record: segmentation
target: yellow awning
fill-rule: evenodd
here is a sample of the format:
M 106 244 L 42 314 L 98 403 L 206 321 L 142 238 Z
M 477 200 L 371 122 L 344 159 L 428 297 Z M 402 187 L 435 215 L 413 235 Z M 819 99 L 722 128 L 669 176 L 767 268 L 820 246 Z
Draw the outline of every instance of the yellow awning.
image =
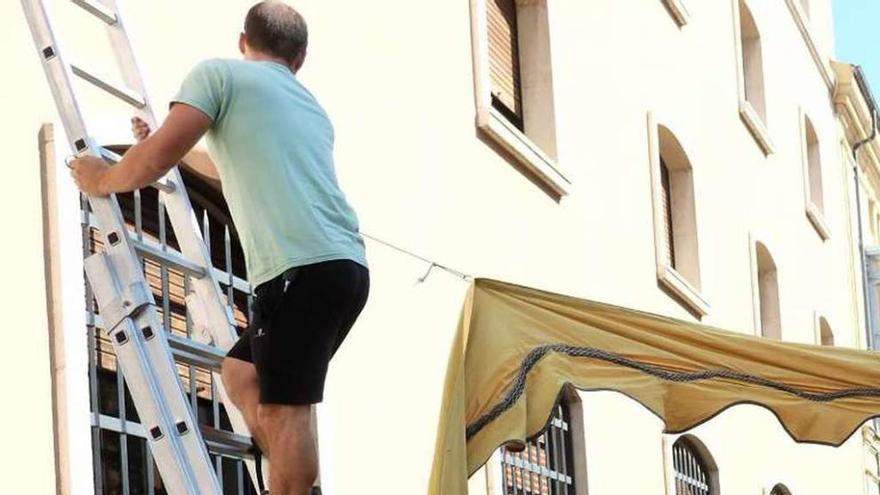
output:
M 664 420 L 666 433 L 679 433 L 705 422 L 732 405 L 743 403 L 762 405 L 772 411 L 795 441 L 839 446 L 861 425 L 880 411 L 880 355 L 871 352 L 773 341 L 644 312 L 485 279 L 477 279 L 468 292 L 447 369 L 442 409 L 428 495 L 466 495 L 468 479 L 501 444 L 521 442 L 539 432 L 546 424 L 561 388 L 568 382 L 580 390 L 615 390 L 636 400 Z

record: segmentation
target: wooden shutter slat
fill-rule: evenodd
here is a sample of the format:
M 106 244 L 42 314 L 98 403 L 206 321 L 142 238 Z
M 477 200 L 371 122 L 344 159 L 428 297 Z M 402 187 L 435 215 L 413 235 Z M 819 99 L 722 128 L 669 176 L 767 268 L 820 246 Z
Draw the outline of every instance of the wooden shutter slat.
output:
M 664 222 L 665 248 L 666 261 L 674 268 L 675 266 L 674 243 L 674 234 L 672 216 L 671 188 L 670 183 L 669 171 L 662 157 L 660 166 L 661 170 L 662 197 L 661 201 L 662 205 Z
M 490 67 L 491 91 L 499 103 L 504 106 L 508 113 L 522 121 L 522 103 L 518 38 L 515 0 L 486 0 L 488 13 L 488 36 Z

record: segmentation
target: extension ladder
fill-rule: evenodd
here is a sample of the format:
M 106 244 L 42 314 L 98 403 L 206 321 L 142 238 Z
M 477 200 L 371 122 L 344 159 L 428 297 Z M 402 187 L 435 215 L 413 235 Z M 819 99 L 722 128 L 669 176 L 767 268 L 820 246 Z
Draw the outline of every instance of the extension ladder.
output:
M 180 247 L 180 253 L 152 249 L 129 233 L 115 196 L 87 198 L 98 222 L 105 249 L 85 259 L 86 274 L 99 308 L 104 330 L 115 349 L 119 367 L 129 385 L 132 397 L 147 435 L 147 441 L 168 493 L 172 495 L 222 495 L 223 491 L 212 466 L 197 419 L 189 407 L 177 373 L 168 338 L 158 317 L 155 301 L 145 278 L 137 253 L 155 257 L 192 275 L 192 291 L 185 300 L 193 321 L 195 342 L 191 344 L 191 354 L 212 358 L 212 373 L 235 433 L 229 443 L 238 445 L 241 457 L 246 458 L 251 480 L 257 481 L 256 464 L 246 453 L 251 444 L 247 428 L 238 410 L 230 403 L 220 380 L 219 367 L 224 351 L 232 346 L 237 336 L 231 311 L 223 301 L 220 287 L 179 171 L 175 168 L 153 185 L 164 202 Z M 116 0 L 70 0 L 104 24 L 123 79 L 123 85 L 115 84 L 82 67 L 65 62 L 43 0 L 22 0 L 24 11 L 72 150 L 76 156 L 93 155 L 118 163 L 120 157 L 98 145 L 91 136 L 72 83 L 74 77 L 78 77 L 131 106 L 135 114 L 156 130 L 156 121 Z

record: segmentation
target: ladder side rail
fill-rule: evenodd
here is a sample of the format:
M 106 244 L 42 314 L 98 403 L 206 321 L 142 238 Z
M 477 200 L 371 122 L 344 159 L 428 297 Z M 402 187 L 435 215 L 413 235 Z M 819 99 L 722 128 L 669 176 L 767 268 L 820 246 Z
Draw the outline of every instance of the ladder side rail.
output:
M 151 370 L 145 371 L 146 375 L 136 372 L 151 363 L 173 368 L 173 359 L 164 335 L 135 352 L 123 351 L 120 360 L 145 360 L 126 363 L 124 369 L 135 370 L 129 381 L 145 391 L 138 394 L 143 417 L 152 425 L 164 424 L 169 433 L 163 437 L 166 441 L 157 441 L 150 444 L 162 473 L 173 493 L 217 493 L 221 492 L 197 428 L 189 428 L 189 434 L 181 437 L 168 430 L 168 423 L 197 424 L 183 397 L 182 386 L 174 373 L 174 380 L 158 375 L 162 379 L 158 384 L 149 379 Z M 100 156 L 98 149 L 88 136 L 71 83 L 70 67 L 64 63 L 58 44 L 51 27 L 45 6 L 41 0 L 21 0 L 31 32 L 72 148 L 76 153 Z M 131 283 L 118 288 L 115 299 L 130 302 L 141 298 L 146 305 L 142 316 L 145 320 L 140 328 L 155 326 L 157 319 L 152 296 L 147 287 L 142 271 L 127 234 L 127 230 L 115 197 L 88 197 L 93 211 L 103 228 L 101 233 L 109 249 L 100 257 L 116 272 L 116 276 Z M 206 480 L 205 472 L 211 478 Z
M 192 311 L 196 330 L 192 336 L 203 343 L 211 343 L 225 351 L 232 347 L 238 337 L 231 311 L 224 302 L 212 261 L 197 221 L 179 170 L 175 167 L 166 176 L 166 180 L 178 186 L 172 195 L 160 190 L 181 251 L 184 256 L 207 268 L 205 277 L 192 277 L 191 286 L 195 292 L 187 297 L 187 308 L 199 310 Z M 133 48 L 125 27 L 124 15 L 117 0 L 102 0 L 103 5 L 116 12 L 116 23 L 105 26 L 124 81 L 130 89 L 142 95 L 144 107 L 135 110 L 135 114 L 149 124 L 151 129 L 158 128 L 151 100 L 147 92 L 142 73 L 137 63 Z M 240 435 L 252 436 L 242 415 L 229 399 L 219 373 L 213 373 L 213 377 L 219 385 L 218 389 L 234 432 Z M 256 466 L 252 460 L 245 460 L 256 489 Z
M 156 356 L 157 345 L 165 336 L 152 305 L 133 308 L 131 314 L 124 317 L 117 323 L 102 329 L 110 340 L 116 353 L 118 365 L 129 386 L 132 399 L 137 407 L 141 423 L 148 432 L 148 444 L 170 494 L 192 495 L 203 493 L 199 486 L 211 486 L 211 481 L 206 485 L 201 485 L 186 455 L 194 444 L 198 448 L 198 443 L 190 441 L 189 446 L 179 445 L 179 440 L 198 432 L 191 416 L 188 421 L 169 412 L 169 406 L 180 412 L 189 408 L 164 404 L 169 397 L 164 394 L 169 376 L 176 380 L 176 369 L 172 360 Z M 86 259 L 85 268 L 100 309 L 111 307 L 121 291 L 109 256 L 106 252 L 96 254 Z M 212 482 L 217 488 L 209 493 L 222 493 L 216 479 Z
M 147 93 L 142 74 L 136 61 L 131 41 L 126 31 L 124 17 L 117 0 L 101 0 L 105 6 L 116 12 L 116 23 L 105 27 L 124 81 L 131 89 L 142 96 L 144 103 L 143 109 L 137 110 L 135 114 L 149 124 L 152 129 L 157 129 L 157 123 L 152 103 Z M 209 268 L 213 266 L 211 258 L 203 239 L 190 201 L 184 187 L 177 187 L 178 191 L 172 194 L 161 193 L 182 253 L 188 258 L 201 265 Z M 211 270 L 206 277 L 193 279 L 193 289 L 205 305 L 204 320 L 195 322 L 197 327 L 202 326 L 202 331 L 208 329 L 215 345 L 225 350 L 229 349 L 237 338 L 232 315 L 224 302 L 216 276 Z M 174 167 L 166 177 L 176 185 L 184 185 L 179 171 Z

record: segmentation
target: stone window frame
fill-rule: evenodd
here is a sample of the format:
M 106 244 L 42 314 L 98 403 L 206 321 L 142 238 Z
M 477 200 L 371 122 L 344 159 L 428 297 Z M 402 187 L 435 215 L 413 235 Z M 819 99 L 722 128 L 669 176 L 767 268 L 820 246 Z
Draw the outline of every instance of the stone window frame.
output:
M 488 33 L 487 2 L 493 0 L 470 0 L 472 49 L 476 119 L 476 126 L 481 132 L 508 153 L 521 166 L 556 196 L 562 197 L 570 193 L 571 182 L 560 165 L 557 154 L 555 111 L 550 33 L 551 15 L 546 0 L 516 0 L 519 38 L 520 63 L 525 132 L 521 131 L 492 105 Z

